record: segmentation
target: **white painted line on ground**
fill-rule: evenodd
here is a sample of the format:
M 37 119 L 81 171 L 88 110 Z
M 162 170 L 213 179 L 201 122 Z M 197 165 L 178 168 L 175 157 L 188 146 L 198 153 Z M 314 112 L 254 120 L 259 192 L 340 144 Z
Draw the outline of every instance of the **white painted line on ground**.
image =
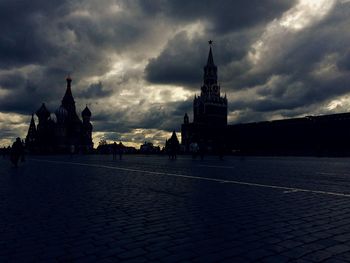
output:
M 55 161 L 49 160 L 33 159 L 29 160 L 40 162 L 44 162 L 60 164 L 69 164 L 74 165 L 91 167 L 98 168 L 103 168 L 115 170 L 134 172 L 142 173 L 147 174 L 168 176 L 198 180 L 232 184 L 249 186 L 274 189 L 284 190 L 284 193 L 298 192 L 302 192 L 319 194 L 335 196 L 346 197 L 350 198 L 350 194 L 339 193 L 326 191 L 297 188 L 280 186 L 264 184 L 248 182 L 232 180 L 228 180 L 205 177 L 194 176 L 179 174 L 160 172 L 150 171 L 138 169 L 125 168 L 113 166 L 100 165 L 75 162 Z
M 346 176 L 350 176 L 350 174 L 346 173 L 340 173 L 326 172 L 319 172 L 316 174 L 323 175 L 329 175 L 333 176 L 334 175 L 338 176 L 339 175 Z
M 338 175 L 336 173 L 330 172 L 319 172 L 316 174 L 325 175 Z
M 287 190 L 283 192 L 284 194 L 295 193 L 299 191 L 296 189 L 294 190 Z
M 200 164 L 202 165 L 196 165 L 200 167 L 216 168 L 230 169 L 234 169 L 237 167 L 231 166 L 226 166 L 212 165 L 206 165 Z

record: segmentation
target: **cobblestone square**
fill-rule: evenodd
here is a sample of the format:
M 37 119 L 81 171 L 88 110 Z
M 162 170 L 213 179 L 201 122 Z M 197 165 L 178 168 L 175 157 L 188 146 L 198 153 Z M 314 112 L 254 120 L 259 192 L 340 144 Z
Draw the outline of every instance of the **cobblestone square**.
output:
M 30 156 L 16 169 L 5 159 L 0 159 L 0 262 L 350 262 L 350 158 L 244 157 L 226 157 L 222 162 L 215 157 L 207 157 L 203 161 L 182 155 L 176 160 L 169 160 L 164 156 L 124 156 L 123 160 L 112 161 L 112 156 L 52 156 L 46 157 Z

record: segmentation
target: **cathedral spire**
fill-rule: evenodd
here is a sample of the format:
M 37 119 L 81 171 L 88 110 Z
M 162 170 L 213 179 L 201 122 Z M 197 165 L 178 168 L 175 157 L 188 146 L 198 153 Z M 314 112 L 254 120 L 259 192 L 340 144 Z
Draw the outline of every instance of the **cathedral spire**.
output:
M 75 102 L 72 93 L 71 88 L 71 84 L 72 80 L 69 74 L 68 77 L 66 79 L 67 85 L 65 94 L 62 100 L 62 105 L 70 114 L 75 113 Z
M 29 131 L 33 131 L 36 132 L 36 128 L 34 118 L 34 113 L 32 113 L 31 122 L 30 121 Z
M 36 134 L 37 132 L 35 123 L 34 118 L 34 114 L 33 112 L 31 119 L 29 128 L 27 133 L 26 140 L 26 146 L 28 147 L 32 147 L 36 139 Z

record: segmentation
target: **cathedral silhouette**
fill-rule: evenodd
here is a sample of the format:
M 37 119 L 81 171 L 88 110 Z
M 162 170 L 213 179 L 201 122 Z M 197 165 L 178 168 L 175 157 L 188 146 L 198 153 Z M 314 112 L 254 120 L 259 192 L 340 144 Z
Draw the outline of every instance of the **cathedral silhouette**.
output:
M 51 114 L 44 102 L 36 112 L 39 122 L 37 126 L 36 126 L 33 113 L 27 135 L 25 140 L 28 151 L 38 153 L 69 153 L 80 152 L 87 153 L 93 151 L 92 132 L 93 128 L 90 119 L 92 114 L 87 105 L 84 110 L 81 112 L 82 120 L 77 116 L 75 102 L 73 97 L 71 87 L 72 80 L 69 76 L 66 78 L 67 84 L 66 91 L 62 100 L 61 106 L 56 110 L 54 114 Z

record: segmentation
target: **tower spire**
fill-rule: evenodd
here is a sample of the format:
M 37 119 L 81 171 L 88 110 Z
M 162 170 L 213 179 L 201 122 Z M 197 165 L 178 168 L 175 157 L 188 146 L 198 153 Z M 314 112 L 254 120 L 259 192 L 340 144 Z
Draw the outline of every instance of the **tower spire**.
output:
M 210 65 L 211 65 L 215 66 L 212 53 L 212 49 L 213 41 L 211 40 L 208 41 L 210 48 L 207 62 L 207 66 Z
M 75 111 L 75 102 L 72 94 L 71 87 L 72 79 L 69 74 L 66 79 L 67 85 L 65 94 L 62 100 L 62 105 L 68 112 L 72 114 L 76 114 Z
M 29 130 L 33 130 L 36 131 L 36 128 L 34 118 L 34 113 L 32 113 L 30 124 Z
M 26 146 L 30 148 L 31 147 L 34 145 L 36 139 L 37 131 L 34 119 L 34 113 L 32 113 L 32 115 L 29 128 L 27 133 L 26 140 Z
M 206 86 L 217 85 L 217 67 L 214 63 L 213 55 L 212 51 L 212 47 L 213 41 L 211 40 L 208 41 L 210 47 L 209 52 L 207 63 L 204 67 L 204 85 Z

